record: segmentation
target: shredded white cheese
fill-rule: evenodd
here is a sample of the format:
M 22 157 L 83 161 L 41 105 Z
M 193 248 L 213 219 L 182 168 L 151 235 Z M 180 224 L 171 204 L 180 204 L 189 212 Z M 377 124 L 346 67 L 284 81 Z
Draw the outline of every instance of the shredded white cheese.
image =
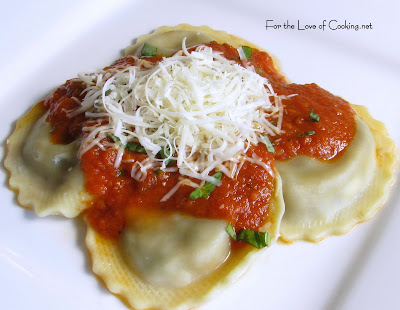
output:
M 140 143 L 145 149 L 149 157 L 149 162 L 136 164 L 132 170 L 132 176 L 139 180 L 144 178 L 148 167 L 165 170 L 167 160 L 174 159 L 181 175 L 191 177 L 204 181 L 216 182 L 209 174 L 213 169 L 218 168 L 230 177 L 235 176 L 243 163 L 241 159 L 250 146 L 258 143 L 257 139 L 258 135 L 267 133 L 272 136 L 281 132 L 283 109 L 281 101 L 282 97 L 275 94 L 267 79 L 257 74 L 252 66 L 242 66 L 225 58 L 210 47 L 202 45 L 189 53 L 186 48 L 184 39 L 181 51 L 155 64 L 134 57 L 135 65 L 120 70 L 114 69 L 93 74 L 82 74 L 78 77 L 87 84 L 86 95 L 79 108 L 69 113 L 70 117 L 85 112 L 87 117 L 97 122 L 95 126 L 84 127 L 84 135 L 80 151 L 80 155 L 96 145 L 105 148 L 112 146 L 119 148 L 116 167 L 121 163 L 124 145 L 129 142 Z M 119 143 L 104 142 L 107 133 L 119 138 Z M 163 159 L 156 155 L 163 149 L 172 150 L 167 158 Z M 272 173 L 272 170 L 260 161 L 253 158 L 249 160 L 257 163 Z M 271 117 L 276 122 L 270 123 Z

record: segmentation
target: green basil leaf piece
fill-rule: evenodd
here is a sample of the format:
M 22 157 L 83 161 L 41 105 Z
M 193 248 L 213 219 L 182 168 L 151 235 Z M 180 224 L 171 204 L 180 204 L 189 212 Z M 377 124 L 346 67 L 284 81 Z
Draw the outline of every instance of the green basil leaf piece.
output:
M 270 234 L 267 232 L 258 232 L 253 230 L 247 229 L 243 229 L 236 233 L 231 223 L 225 229 L 229 236 L 236 241 L 242 241 L 247 243 L 259 249 L 266 247 L 270 245 Z
M 211 193 L 216 187 L 216 185 L 210 182 L 206 182 L 202 187 L 203 191 L 203 197 L 208 198 Z M 222 178 L 223 173 L 222 172 L 218 172 L 214 174 L 213 177 L 218 180 L 221 180 Z
M 160 169 L 158 169 L 154 171 L 155 175 L 158 176 L 161 174 L 162 170 Z
M 167 147 L 162 147 L 159 153 L 158 154 L 162 159 L 166 159 L 167 158 L 170 156 L 170 149 Z M 165 162 L 166 166 L 168 166 L 176 162 L 176 160 L 172 158 L 170 158 Z
M 210 182 L 206 182 L 202 187 L 199 187 L 194 190 L 190 195 L 189 197 L 191 200 L 195 200 L 202 197 L 208 199 L 212 191 L 215 189 L 216 185 Z M 221 180 L 222 178 L 223 173 L 221 171 L 214 174 L 213 177 L 218 180 Z
M 144 45 L 141 51 L 141 58 L 150 58 L 156 55 L 157 51 L 157 47 L 154 46 L 148 43 L 144 43 Z
M 265 145 L 266 145 L 267 150 L 271 153 L 275 153 L 275 150 L 273 145 L 271 141 L 270 140 L 268 135 L 260 135 L 260 137 Z
M 315 122 L 319 122 L 320 118 L 320 116 L 318 114 L 314 113 L 314 109 L 313 108 L 310 112 L 309 117 L 311 121 Z
M 270 236 L 268 232 L 259 232 L 247 229 L 242 229 L 244 230 L 240 230 L 237 234 L 237 240 L 243 241 L 250 244 L 255 247 L 260 249 L 269 246 L 270 242 Z
M 176 160 L 171 158 L 167 160 L 166 159 L 165 165 L 168 166 L 169 166 L 176 162 Z
M 125 146 L 125 149 L 129 151 L 140 153 L 146 154 L 146 150 L 145 149 L 141 144 L 132 142 L 128 142 Z
M 112 134 L 108 133 L 107 132 L 106 136 L 115 143 L 121 141 L 119 140 L 121 139 L 116 136 Z
M 242 49 L 247 59 L 251 59 L 252 53 L 252 48 L 248 46 L 242 46 Z
M 309 131 L 305 133 L 300 135 L 299 133 L 296 133 L 298 137 L 302 137 L 312 135 L 314 135 L 316 132 L 312 130 L 313 131 Z
M 203 192 L 201 188 L 199 187 L 197 188 L 193 191 L 191 193 L 189 197 L 191 200 L 195 200 L 199 198 L 203 197 Z
M 232 225 L 232 223 L 231 223 L 225 228 L 227 229 L 225 229 L 229 236 L 236 241 L 236 233 Z

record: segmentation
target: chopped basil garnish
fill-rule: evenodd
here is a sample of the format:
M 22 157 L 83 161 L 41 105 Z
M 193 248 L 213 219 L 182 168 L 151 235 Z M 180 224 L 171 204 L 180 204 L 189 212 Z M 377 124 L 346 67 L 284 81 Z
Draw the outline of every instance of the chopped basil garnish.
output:
M 171 158 L 169 159 L 165 162 L 166 166 L 168 166 L 176 162 L 176 160 Z
M 248 46 L 242 46 L 242 49 L 247 59 L 251 59 L 252 53 L 252 48 Z
M 190 195 L 189 197 L 191 200 L 195 200 L 202 197 L 208 199 L 212 191 L 215 189 L 216 185 L 210 182 L 206 182 L 202 187 L 199 187 L 194 190 Z M 222 172 L 218 172 L 213 175 L 213 176 L 215 179 L 220 180 L 222 179 Z
M 298 137 L 302 137 L 312 135 L 314 135 L 316 132 L 312 130 L 313 131 L 309 131 L 305 133 L 300 135 L 299 133 L 296 133 Z
M 141 58 L 150 58 L 156 55 L 157 51 L 157 47 L 154 46 L 148 43 L 144 43 L 144 45 L 141 51 Z
M 257 248 L 263 248 L 269 246 L 270 242 L 270 234 L 267 232 L 259 232 L 247 229 L 242 229 L 244 230 L 239 231 L 237 235 L 237 240 L 240 240 L 250 244 Z
M 273 145 L 271 141 L 270 140 L 268 135 L 260 135 L 260 139 L 261 138 L 263 143 L 265 144 L 268 151 L 268 152 L 273 153 L 275 153 L 275 150 Z
M 319 122 L 320 118 L 320 116 L 318 114 L 314 113 L 314 109 L 313 108 L 310 112 L 309 117 L 311 121 L 315 122 Z
M 142 144 L 132 142 L 128 142 L 125 146 L 125 149 L 129 151 L 140 153 L 141 153 L 145 154 L 146 152 L 145 148 L 141 145 Z
M 108 133 L 105 135 L 111 140 L 114 142 L 119 142 L 120 140 L 121 139 L 116 136 L 112 134 Z
M 158 169 L 154 171 L 156 176 L 159 176 L 162 172 L 162 170 L 160 169 Z
M 170 155 L 170 149 L 167 147 L 162 147 L 159 153 L 158 154 L 162 157 L 160 158 L 165 159 L 169 157 Z M 168 159 L 165 163 L 167 167 L 168 166 L 171 164 L 176 162 L 176 160 L 172 158 Z
M 128 142 L 125 146 L 124 148 L 129 151 L 146 154 L 147 153 L 146 150 L 141 144 L 133 142 Z M 112 134 L 108 133 L 107 132 L 106 136 L 115 143 L 118 143 L 120 145 L 123 143 L 119 143 L 121 141 L 120 138 Z
M 202 190 L 199 186 L 199 188 L 197 188 L 193 191 L 191 193 L 189 197 L 191 200 L 195 200 L 199 198 L 203 197 L 203 195 L 204 195 Z
M 228 234 L 236 241 L 242 241 L 247 243 L 257 248 L 262 248 L 266 247 L 270 245 L 270 234 L 267 232 L 259 232 L 248 229 L 243 229 L 236 233 L 231 223 L 225 229 Z
M 130 142 L 128 142 L 125 146 L 124 148 L 129 151 L 146 154 L 146 151 L 144 147 L 138 143 Z M 121 141 L 120 138 L 112 134 L 108 133 L 106 135 L 109 139 L 115 143 L 119 143 Z
M 236 233 L 231 223 L 226 227 L 225 231 L 226 229 L 226 231 L 229 235 L 231 237 L 236 241 L 237 239 Z

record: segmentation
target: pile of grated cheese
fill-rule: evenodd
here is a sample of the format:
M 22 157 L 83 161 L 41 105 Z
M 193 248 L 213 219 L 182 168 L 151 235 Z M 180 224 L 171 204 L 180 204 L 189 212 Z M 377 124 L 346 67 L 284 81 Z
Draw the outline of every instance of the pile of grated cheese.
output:
M 189 53 L 183 40 L 181 49 L 174 55 L 154 64 L 144 59 L 135 58 L 135 65 L 118 70 L 113 69 L 93 74 L 80 74 L 79 78 L 86 84 L 85 97 L 78 109 L 69 112 L 70 117 L 85 112 L 86 117 L 94 121 L 96 125 L 84 127 L 84 135 L 80 150 L 80 156 L 95 145 L 104 149 L 110 147 L 118 147 L 118 154 L 115 164 L 116 168 L 120 165 L 124 152 L 124 146 L 129 142 L 140 143 L 149 155 L 145 162 L 135 164 L 131 176 L 141 181 L 146 175 L 146 171 L 150 168 L 168 171 L 178 170 L 181 175 L 205 181 L 216 182 L 209 174 L 214 169 L 220 170 L 231 178 L 235 176 L 246 158 L 245 153 L 250 146 L 258 144 L 260 134 L 267 134 L 273 136 L 281 132 L 283 109 L 281 101 L 283 97 L 275 94 L 267 79 L 257 74 L 252 66 L 242 56 L 243 66 L 227 59 L 210 47 L 201 45 Z M 105 137 L 110 134 L 118 138 L 118 143 L 105 142 Z M 157 155 L 162 149 L 172 150 L 165 159 Z M 176 166 L 169 167 L 165 164 L 171 159 L 176 160 Z M 251 162 L 259 162 L 252 157 Z M 260 162 L 261 166 L 270 169 Z M 271 123 L 271 118 L 276 120 Z

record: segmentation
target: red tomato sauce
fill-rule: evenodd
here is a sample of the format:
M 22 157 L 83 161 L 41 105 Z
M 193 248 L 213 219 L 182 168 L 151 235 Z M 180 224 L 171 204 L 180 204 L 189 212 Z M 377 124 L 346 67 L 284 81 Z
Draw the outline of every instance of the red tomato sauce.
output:
M 83 92 L 85 88 L 84 83 L 76 79 L 68 80 L 68 81 L 47 97 L 44 101 L 45 108 L 49 109 L 49 114 L 47 120 L 50 124 L 51 128 L 51 138 L 53 143 L 60 144 L 67 144 L 75 140 L 79 136 L 81 135 L 81 131 L 82 125 L 85 120 L 84 114 L 80 114 L 72 118 L 67 117 L 67 112 L 73 110 L 79 106 L 78 102 L 84 98 Z
M 315 84 L 308 84 L 304 85 L 292 84 L 287 85 L 281 84 L 276 84 L 273 89 L 280 94 L 286 95 L 297 94 L 283 101 L 284 107 L 284 113 L 282 127 L 283 133 L 270 139 L 275 146 L 275 158 L 278 160 L 289 159 L 294 156 L 301 155 L 305 155 L 321 159 L 328 159 L 337 158 L 354 137 L 356 128 L 354 112 L 348 102 L 326 91 Z M 310 116 L 311 111 L 319 116 L 319 121 L 314 121 Z
M 178 172 L 166 172 L 149 169 L 144 180 L 138 181 L 131 177 L 132 167 L 135 161 L 144 161 L 146 155 L 128 151 L 124 153 L 122 163 L 118 168 L 114 167 L 117 151 L 114 147 L 102 151 L 99 147 L 93 147 L 82 155 L 81 160 L 82 168 L 86 178 L 86 190 L 95 197 L 86 212 L 89 223 L 102 235 L 112 238 L 117 238 L 123 230 L 129 213 L 138 208 L 142 210 L 161 210 L 165 212 L 177 211 L 203 218 L 224 219 L 234 224 L 236 230 L 244 228 L 258 230 L 268 219 L 269 206 L 274 190 L 274 177 L 267 171 L 256 164 L 245 161 L 236 179 L 232 179 L 224 175 L 219 186 L 213 191 L 208 199 L 202 197 L 193 201 L 189 197 L 194 188 L 187 185 L 180 186 L 179 190 L 166 201 L 160 201 L 181 180 Z M 249 61 L 255 68 L 257 73 L 267 78 L 278 95 L 296 95 L 283 100 L 284 112 L 282 127 L 285 133 L 270 138 L 275 147 L 275 153 L 269 153 L 265 145 L 260 143 L 246 153 L 250 157 L 254 154 L 273 169 L 275 165 L 275 160 L 283 160 L 302 154 L 321 159 L 332 159 L 341 154 L 353 137 L 355 132 L 354 112 L 346 101 L 333 95 L 314 84 L 305 85 L 289 84 L 275 68 L 272 59 L 267 53 L 253 49 L 252 57 Z M 69 80 L 44 100 L 44 105 L 49 111 L 48 120 L 52 129 L 52 142 L 57 143 L 69 143 L 81 135 L 83 126 L 91 124 L 82 114 L 69 118 L 66 113 L 79 106 L 78 102 L 84 98 L 84 84 L 76 80 Z M 212 42 L 208 45 L 221 52 L 226 58 L 241 64 L 237 49 L 225 44 Z M 134 64 L 135 60 L 131 57 L 124 57 L 104 70 L 120 69 Z M 309 116 L 311 109 L 321 117 L 319 122 L 312 121 Z M 156 63 L 162 59 L 158 56 L 147 60 Z M 305 133 L 316 132 L 311 135 Z
M 234 224 L 236 229 L 246 228 L 251 229 L 258 229 L 268 217 L 268 206 L 274 187 L 274 178 L 267 171 L 256 164 L 245 162 L 236 180 L 223 176 L 221 186 L 217 186 L 208 199 L 200 198 L 192 201 L 189 197 L 194 188 L 183 184 L 177 192 L 166 201 L 160 201 L 179 181 L 180 174 L 176 172 L 166 172 L 149 170 L 145 179 L 139 182 L 133 179 L 130 175 L 133 163 L 128 160 L 143 161 L 147 155 L 126 151 L 120 168 L 115 168 L 114 164 L 117 153 L 116 149 L 100 150 L 97 146 L 83 154 L 81 160 L 86 179 L 86 187 L 88 191 L 98 197 L 87 211 L 88 219 L 92 226 L 104 235 L 115 238 L 121 233 L 125 224 L 126 214 L 131 210 L 139 207 L 149 210 L 160 209 L 168 212 L 177 211 L 203 218 L 224 219 Z M 248 151 L 248 156 L 255 154 L 273 169 L 274 161 L 272 154 L 267 151 L 264 145 L 260 145 Z
M 328 159 L 337 158 L 354 137 L 356 128 L 354 112 L 349 103 L 314 84 L 299 85 L 287 83 L 284 77 L 275 69 L 272 58 L 265 52 L 253 49 L 250 61 L 257 73 L 267 78 L 278 95 L 293 96 L 283 100 L 284 112 L 282 127 L 283 133 L 270 139 L 275 149 L 275 159 L 284 160 L 299 155 L 305 155 L 321 159 Z M 212 41 L 209 45 L 215 50 L 222 52 L 226 58 L 241 63 L 238 50 L 226 44 L 222 45 Z M 311 110 L 321 117 L 317 123 L 310 118 Z

